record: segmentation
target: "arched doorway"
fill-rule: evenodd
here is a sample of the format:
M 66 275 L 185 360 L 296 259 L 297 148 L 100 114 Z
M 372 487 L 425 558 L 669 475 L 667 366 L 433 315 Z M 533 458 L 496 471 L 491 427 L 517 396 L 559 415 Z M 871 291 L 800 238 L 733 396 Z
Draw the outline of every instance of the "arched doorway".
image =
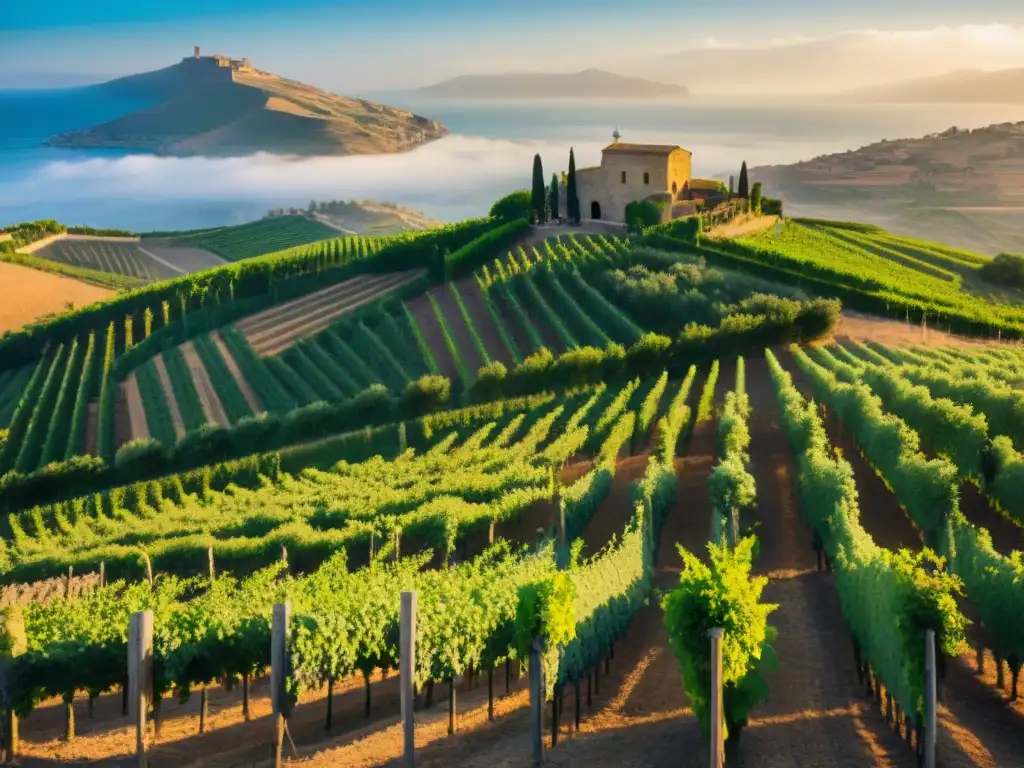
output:
M 599 202 L 593 201 L 591 204 L 591 218 L 597 220 L 601 219 L 601 208 Z

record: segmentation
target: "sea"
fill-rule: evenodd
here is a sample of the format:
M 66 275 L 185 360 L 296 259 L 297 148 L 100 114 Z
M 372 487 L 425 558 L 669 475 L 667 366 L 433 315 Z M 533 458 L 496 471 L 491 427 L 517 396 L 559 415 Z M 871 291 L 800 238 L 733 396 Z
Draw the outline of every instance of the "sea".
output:
M 144 105 L 99 95 L 91 88 L 49 90 L 0 90 L 0 225 L 41 218 L 54 218 L 63 222 L 141 231 L 190 229 L 240 223 L 261 217 L 271 208 L 309 205 L 310 201 L 368 198 L 393 201 L 447 222 L 486 214 L 492 201 L 508 191 L 529 186 L 534 155 L 540 153 L 547 177 L 567 169 L 570 146 L 574 149 L 578 168 L 597 164 L 615 129 L 628 142 L 678 144 L 692 151 L 695 176 L 737 175 L 744 160 L 749 166 L 782 164 L 853 149 L 879 140 L 919 136 L 956 126 L 971 128 L 1024 119 L 1024 105 L 932 104 L 853 105 L 806 98 L 690 98 L 678 101 L 441 100 L 400 93 L 361 95 L 442 121 L 452 131 L 449 137 L 397 155 L 301 158 L 268 155 L 174 158 L 111 150 L 79 150 L 44 146 L 46 139 L 56 133 L 111 120 Z

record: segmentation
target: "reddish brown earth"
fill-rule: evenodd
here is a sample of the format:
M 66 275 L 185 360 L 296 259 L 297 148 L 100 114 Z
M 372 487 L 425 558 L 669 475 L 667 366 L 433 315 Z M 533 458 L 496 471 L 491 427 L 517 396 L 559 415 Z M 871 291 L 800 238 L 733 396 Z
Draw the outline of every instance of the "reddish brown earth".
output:
M 476 373 L 484 363 L 474 343 L 468 327 L 465 323 L 454 294 L 445 286 L 432 291 L 444 318 L 450 334 L 468 372 L 475 377 Z
M 501 320 L 523 359 L 534 351 L 534 344 L 526 330 L 520 323 L 515 313 L 500 292 L 491 288 L 492 299 Z
M 485 304 L 481 290 L 475 279 L 466 279 L 458 283 L 458 289 L 463 300 L 484 345 L 491 359 L 499 361 L 507 367 L 511 367 L 514 363 L 511 354 L 502 341 L 501 336 L 495 327 Z
M 405 303 L 414 318 L 418 327 L 438 366 L 440 374 L 454 381 L 459 380 L 455 362 L 445 342 L 442 330 L 432 306 L 426 294 L 422 294 Z
M 750 423 L 752 471 L 757 481 L 758 498 L 756 520 L 761 549 L 754 571 L 771 579 L 764 591 L 764 600 L 780 605 L 769 619 L 779 632 L 774 646 L 780 666 L 767 678 L 772 693 L 768 702 L 756 710 L 741 745 L 744 766 L 787 766 L 802 765 L 863 766 L 914 765 L 912 753 L 871 709 L 871 702 L 858 685 L 852 649 L 834 587 L 833 574 L 817 573 L 810 531 L 801 515 L 795 463 L 780 424 L 768 367 L 763 359 L 747 360 L 747 387 L 752 408 Z
M 990 658 L 986 658 L 983 676 L 977 675 L 972 652 L 965 652 L 947 664 L 946 675 L 940 684 L 938 763 L 942 767 L 979 766 L 986 768 L 1020 765 L 1024 749 L 1024 706 L 1019 702 L 1009 705 L 1003 700 L 1001 691 L 994 686 L 995 668 Z M 857 478 L 862 524 L 879 545 L 892 546 L 884 542 L 902 542 L 914 549 L 920 549 L 920 537 L 892 494 L 881 481 L 868 482 L 868 474 L 873 472 L 859 452 L 852 447 L 842 452 L 853 468 Z M 804 390 L 808 383 L 789 354 L 780 356 L 780 361 L 794 376 L 794 382 Z M 968 628 L 968 639 L 972 645 L 986 647 L 989 643 L 983 628 L 975 624 Z M 973 611 L 969 599 L 961 601 L 964 612 L 970 619 Z
M 545 347 L 556 355 L 564 350 L 564 346 L 553 328 L 540 313 L 531 309 L 531 303 L 527 300 L 525 295 L 526 291 L 514 281 L 509 284 L 520 305 L 526 313 L 540 335 Z

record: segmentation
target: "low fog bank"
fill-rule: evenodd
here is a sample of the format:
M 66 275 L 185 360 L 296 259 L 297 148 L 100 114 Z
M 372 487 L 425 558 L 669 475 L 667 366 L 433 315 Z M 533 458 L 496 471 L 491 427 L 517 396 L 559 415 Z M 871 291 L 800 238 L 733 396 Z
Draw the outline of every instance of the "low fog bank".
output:
M 396 202 L 446 222 L 486 214 L 493 201 L 510 190 L 529 187 L 534 153 L 543 155 L 546 179 L 567 169 L 569 141 L 514 141 L 455 135 L 400 155 L 309 158 L 298 159 L 264 154 L 232 158 L 171 158 L 142 155 L 47 162 L 0 186 L 0 223 L 40 218 L 105 227 L 122 227 L 138 231 L 197 228 L 239 223 L 263 216 L 270 208 L 308 205 L 311 200 L 371 198 Z M 691 142 L 686 147 L 694 152 L 694 173 L 702 176 L 738 172 L 740 163 L 789 162 L 830 149 L 820 141 L 760 139 L 747 135 L 705 137 L 722 143 Z M 575 144 L 578 168 L 598 164 L 606 139 Z M 682 136 L 655 133 L 632 137 L 633 141 L 678 142 Z

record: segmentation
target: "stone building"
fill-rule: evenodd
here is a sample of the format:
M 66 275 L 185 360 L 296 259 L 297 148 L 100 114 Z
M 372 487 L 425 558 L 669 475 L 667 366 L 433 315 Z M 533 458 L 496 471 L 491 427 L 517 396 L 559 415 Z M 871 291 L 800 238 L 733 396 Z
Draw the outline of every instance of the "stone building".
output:
M 603 149 L 601 166 L 577 169 L 577 189 L 581 218 L 625 222 L 625 206 L 634 201 L 648 199 L 664 202 L 673 216 L 677 203 L 689 199 L 692 156 L 690 152 L 676 145 L 657 145 L 621 143 L 616 129 L 613 143 Z
M 252 72 L 253 69 L 249 58 L 235 59 L 218 54 L 211 56 L 202 56 L 200 46 L 194 46 L 194 52 L 192 57 L 187 57 L 182 61 L 186 63 L 192 62 L 193 66 L 198 64 L 232 71 L 247 72 Z

